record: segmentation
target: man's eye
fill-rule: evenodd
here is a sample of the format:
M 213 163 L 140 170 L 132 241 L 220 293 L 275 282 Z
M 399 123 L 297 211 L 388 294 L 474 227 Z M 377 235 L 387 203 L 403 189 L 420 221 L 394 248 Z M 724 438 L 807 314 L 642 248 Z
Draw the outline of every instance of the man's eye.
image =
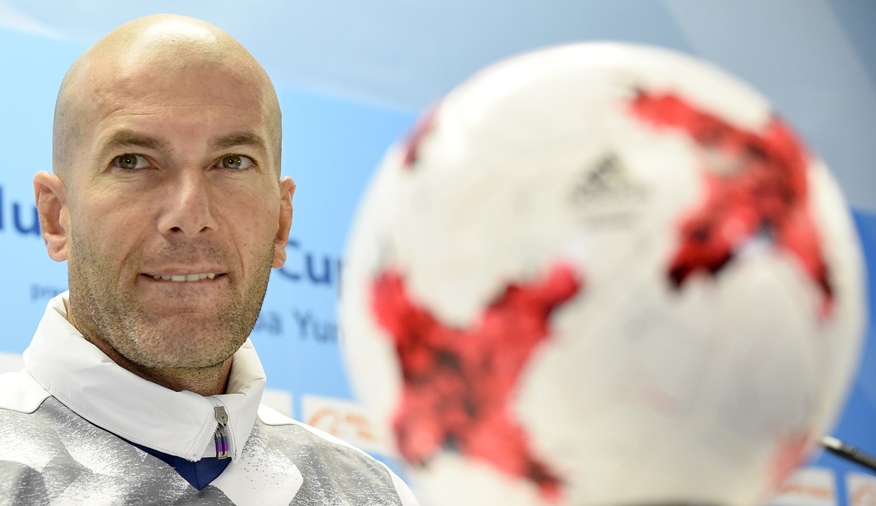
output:
M 122 169 L 140 169 L 148 166 L 148 161 L 144 156 L 136 154 L 124 154 L 114 158 L 113 163 L 114 166 Z
M 219 165 L 221 168 L 241 170 L 251 168 L 254 164 L 252 159 L 243 155 L 226 155 L 221 158 Z

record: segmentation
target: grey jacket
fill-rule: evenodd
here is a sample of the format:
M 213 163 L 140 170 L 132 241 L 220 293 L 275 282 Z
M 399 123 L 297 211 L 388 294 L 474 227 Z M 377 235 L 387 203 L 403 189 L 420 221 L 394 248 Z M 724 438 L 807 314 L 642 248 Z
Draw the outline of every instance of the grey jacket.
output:
M 334 437 L 259 405 L 265 376 L 254 350 L 248 341 L 235 355 L 227 394 L 205 397 L 189 392 L 173 392 L 135 376 L 115 364 L 87 341 L 67 322 L 63 301 L 65 294 L 52 300 L 25 355 L 25 371 L 0 375 L 0 504 L 117 504 L 360 505 L 417 506 L 417 502 L 406 485 L 382 463 Z M 132 445 L 127 441 L 192 461 L 215 456 L 216 407 L 227 412 L 228 455 L 233 460 L 218 477 L 199 491 L 166 463 Z

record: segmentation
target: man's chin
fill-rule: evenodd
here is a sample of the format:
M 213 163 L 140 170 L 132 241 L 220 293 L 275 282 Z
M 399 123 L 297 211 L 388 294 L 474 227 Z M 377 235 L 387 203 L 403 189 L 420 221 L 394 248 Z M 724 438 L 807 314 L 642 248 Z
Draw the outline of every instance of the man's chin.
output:
M 213 320 L 212 325 L 196 320 L 175 321 L 172 317 L 151 328 L 148 334 L 144 333 L 137 338 L 137 363 L 152 368 L 203 368 L 220 365 L 237 351 L 247 338 L 249 329 L 241 328 L 228 328 L 232 325 L 216 325 L 217 321 Z
M 186 370 L 220 368 L 236 352 L 240 345 L 235 343 L 226 342 L 212 346 L 206 345 L 202 347 L 179 346 L 168 348 L 167 347 L 147 349 L 142 348 L 132 353 L 129 359 L 145 370 Z

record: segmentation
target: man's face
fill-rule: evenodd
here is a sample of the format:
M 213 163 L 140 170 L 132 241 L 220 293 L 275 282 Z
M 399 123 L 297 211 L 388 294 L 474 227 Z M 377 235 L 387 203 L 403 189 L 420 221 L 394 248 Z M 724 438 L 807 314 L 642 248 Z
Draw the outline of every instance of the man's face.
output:
M 160 70 L 144 66 L 119 70 L 93 85 L 94 92 L 81 97 L 88 114 L 82 118 L 70 173 L 66 182 L 69 243 L 70 306 L 74 323 L 89 337 L 98 337 L 134 364 L 149 368 L 196 368 L 219 364 L 232 354 L 248 336 L 259 313 L 271 267 L 282 265 L 285 244 L 284 209 L 291 220 L 291 179 L 278 180 L 278 154 L 274 146 L 263 90 L 231 65 L 196 63 L 181 68 Z

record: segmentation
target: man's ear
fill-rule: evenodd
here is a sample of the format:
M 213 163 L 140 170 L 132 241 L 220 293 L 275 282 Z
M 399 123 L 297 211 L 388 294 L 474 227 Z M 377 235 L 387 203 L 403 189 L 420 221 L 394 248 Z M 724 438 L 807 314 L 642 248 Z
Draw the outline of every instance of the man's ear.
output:
M 272 265 L 273 268 L 279 268 L 284 265 L 286 258 L 286 247 L 290 233 L 293 214 L 292 198 L 296 188 L 296 184 L 290 177 L 286 176 L 280 180 L 280 211 L 278 228 L 274 243 L 274 253 Z
M 54 260 L 60 262 L 66 260 L 68 256 L 70 225 L 65 186 L 58 176 L 42 171 L 35 175 L 33 183 L 36 206 L 38 211 L 41 233 L 49 255 Z

